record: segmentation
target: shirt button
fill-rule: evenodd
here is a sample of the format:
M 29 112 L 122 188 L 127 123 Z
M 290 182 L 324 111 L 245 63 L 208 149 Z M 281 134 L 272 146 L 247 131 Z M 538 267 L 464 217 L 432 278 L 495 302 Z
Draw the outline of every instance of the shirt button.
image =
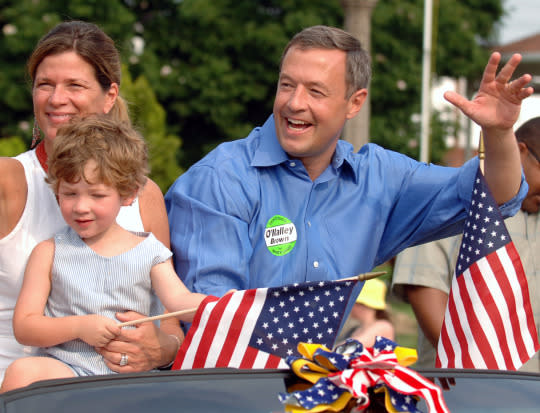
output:
M 311 223 L 312 222 L 308 221 L 307 222 L 308 227 L 311 227 Z
M 295 167 L 296 165 L 296 163 L 294 162 L 290 162 L 290 167 Z
M 319 266 L 319 262 L 318 261 L 314 261 L 313 264 L 314 268 L 318 268 Z

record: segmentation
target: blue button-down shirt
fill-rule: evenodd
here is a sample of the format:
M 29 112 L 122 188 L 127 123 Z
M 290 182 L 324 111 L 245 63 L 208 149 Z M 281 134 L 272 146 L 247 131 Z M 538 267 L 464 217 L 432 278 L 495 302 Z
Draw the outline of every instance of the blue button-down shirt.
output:
M 340 139 L 330 165 L 315 181 L 311 180 L 301 161 L 289 157 L 280 146 L 276 136 L 272 115 L 262 127 L 255 128 L 247 138 L 222 144 L 178 178 L 166 195 L 165 199 L 171 228 L 171 241 L 176 270 L 190 290 L 220 296 L 230 289 L 244 289 L 275 286 L 310 280 L 338 279 L 369 271 L 394 256 L 406 247 L 460 232 L 469 203 L 478 160 L 472 159 L 459 169 L 424 164 L 373 144 L 366 145 L 356 154 L 350 144 Z M 523 178 L 520 192 L 514 199 L 500 208 L 505 216 L 515 214 L 528 188 Z

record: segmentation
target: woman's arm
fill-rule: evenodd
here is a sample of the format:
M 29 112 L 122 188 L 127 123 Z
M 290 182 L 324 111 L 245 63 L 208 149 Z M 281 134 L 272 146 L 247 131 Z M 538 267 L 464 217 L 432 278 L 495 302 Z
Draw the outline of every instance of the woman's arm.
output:
M 156 238 L 160 241 L 168 248 L 170 248 L 170 241 L 169 224 L 163 195 L 157 184 L 149 178 L 139 195 L 139 202 L 140 212 L 145 231 L 153 233 Z
M 6 158 L 2 157 L 0 160 L 0 239 L 4 237 L 11 232 L 19 220 L 24 210 L 27 197 L 27 184 L 23 166 L 18 160 L 11 158 Z

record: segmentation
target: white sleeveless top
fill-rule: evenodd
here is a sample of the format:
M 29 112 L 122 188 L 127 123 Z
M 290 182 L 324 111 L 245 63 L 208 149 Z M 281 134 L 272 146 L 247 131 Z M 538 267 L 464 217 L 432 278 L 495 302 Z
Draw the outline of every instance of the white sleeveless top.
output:
M 53 192 L 44 180 L 46 175 L 37 158 L 34 149 L 19 155 L 15 158 L 23 165 L 27 184 L 27 200 L 23 214 L 13 230 L 6 236 L 0 239 L 0 383 L 3 379 L 4 371 L 11 362 L 17 358 L 34 353 L 33 349 L 19 344 L 14 337 L 12 327 L 13 310 L 20 290 L 27 261 L 32 249 L 40 242 L 51 237 L 62 228 L 67 226 L 62 216 Z M 131 206 L 122 208 L 117 219 L 118 223 L 127 229 L 134 231 L 144 231 L 137 198 Z

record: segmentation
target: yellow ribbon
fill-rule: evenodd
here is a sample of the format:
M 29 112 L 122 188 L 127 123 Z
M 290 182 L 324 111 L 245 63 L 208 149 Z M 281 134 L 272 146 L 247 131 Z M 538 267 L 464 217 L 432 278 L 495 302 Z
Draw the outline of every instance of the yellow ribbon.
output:
M 290 366 L 294 373 L 299 377 L 313 384 L 322 378 L 326 377 L 331 373 L 339 370 L 323 355 L 316 355 L 317 350 L 321 349 L 327 352 L 331 352 L 331 350 L 320 344 L 298 343 L 298 351 L 303 357 L 293 361 Z M 288 404 L 285 405 L 286 412 L 296 413 L 311 412 L 315 413 L 325 411 L 331 411 L 335 412 L 343 410 L 353 396 L 350 392 L 344 392 L 331 404 L 320 404 L 308 410 L 300 406 Z M 394 350 L 398 363 L 403 366 L 408 366 L 417 361 L 417 353 L 415 349 L 397 346 Z M 391 413 L 397 412 L 390 401 L 390 394 L 383 388 L 377 391 L 385 391 L 385 403 L 387 410 Z

